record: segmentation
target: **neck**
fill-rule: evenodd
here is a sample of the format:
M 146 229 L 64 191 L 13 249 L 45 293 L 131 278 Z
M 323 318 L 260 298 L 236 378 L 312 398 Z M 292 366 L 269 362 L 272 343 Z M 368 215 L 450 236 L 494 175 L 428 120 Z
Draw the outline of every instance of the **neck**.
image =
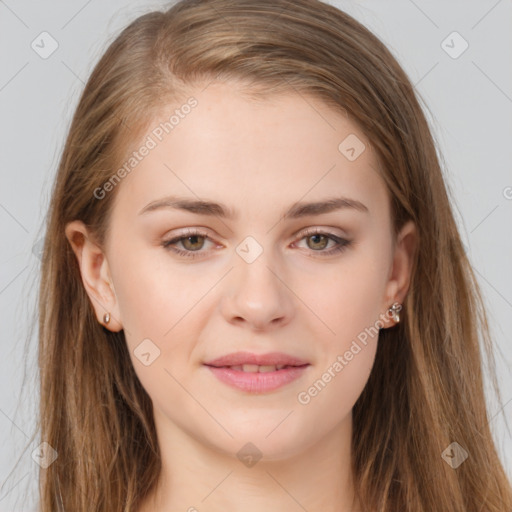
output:
M 350 414 L 347 419 L 320 442 L 305 448 L 301 447 L 287 458 L 273 459 L 264 455 L 256 462 L 258 456 L 255 448 L 246 447 L 244 453 L 250 454 L 241 461 L 236 455 L 226 453 L 192 438 L 175 426 L 166 425 L 165 432 L 157 428 L 162 458 L 162 469 L 157 488 L 145 501 L 138 512 L 157 512 L 168 510 L 195 512 L 233 512 L 241 510 L 245 512 L 259 512 L 270 509 L 297 512 L 320 510 L 324 512 L 355 512 L 359 510 L 355 502 L 351 465 L 351 437 L 352 419 Z M 240 442 L 240 449 L 247 443 Z

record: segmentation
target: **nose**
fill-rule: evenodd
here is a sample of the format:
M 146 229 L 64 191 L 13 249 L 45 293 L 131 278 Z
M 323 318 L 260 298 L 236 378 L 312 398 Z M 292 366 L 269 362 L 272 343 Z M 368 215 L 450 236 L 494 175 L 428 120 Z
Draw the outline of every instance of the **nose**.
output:
M 248 263 L 241 259 L 230 274 L 229 279 L 225 284 L 227 289 L 223 296 L 221 310 L 224 317 L 229 323 L 248 327 L 255 331 L 262 331 L 282 327 L 291 321 L 294 311 L 293 293 L 286 281 L 286 271 L 275 265 L 275 259 L 272 263 L 265 250 L 254 262 Z

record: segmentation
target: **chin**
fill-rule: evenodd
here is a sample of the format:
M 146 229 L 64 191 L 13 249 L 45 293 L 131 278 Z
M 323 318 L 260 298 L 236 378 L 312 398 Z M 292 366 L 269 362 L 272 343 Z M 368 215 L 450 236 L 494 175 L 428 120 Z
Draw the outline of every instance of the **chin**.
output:
M 223 442 L 219 445 L 219 436 L 209 440 L 210 444 L 214 445 L 221 451 L 230 456 L 235 456 L 243 462 L 244 457 L 261 460 L 260 462 L 285 460 L 290 458 L 304 450 L 307 446 L 314 443 L 318 433 L 314 434 L 314 428 L 310 429 L 302 422 L 302 426 L 297 423 L 297 418 L 291 420 L 295 413 L 290 414 L 291 409 L 284 411 L 275 411 L 263 421 L 255 413 L 254 418 L 248 418 L 246 414 L 240 424 L 226 422 L 227 429 L 233 437 L 226 435 L 222 438 Z

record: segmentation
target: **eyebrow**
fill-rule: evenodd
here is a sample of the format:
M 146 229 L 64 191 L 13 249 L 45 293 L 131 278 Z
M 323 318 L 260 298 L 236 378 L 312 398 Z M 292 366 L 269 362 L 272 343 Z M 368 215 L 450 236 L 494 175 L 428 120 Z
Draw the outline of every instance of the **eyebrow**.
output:
M 148 204 L 137 214 L 140 215 L 163 208 L 181 210 L 202 215 L 217 216 L 223 218 L 232 220 L 238 217 L 237 212 L 223 204 L 209 200 L 193 199 L 184 197 L 170 196 L 159 199 Z M 343 209 L 353 209 L 365 213 L 369 212 L 368 208 L 361 202 L 357 200 L 344 197 L 334 197 L 314 202 L 298 202 L 293 204 L 283 217 L 286 219 L 295 219 L 308 216 L 319 215 Z

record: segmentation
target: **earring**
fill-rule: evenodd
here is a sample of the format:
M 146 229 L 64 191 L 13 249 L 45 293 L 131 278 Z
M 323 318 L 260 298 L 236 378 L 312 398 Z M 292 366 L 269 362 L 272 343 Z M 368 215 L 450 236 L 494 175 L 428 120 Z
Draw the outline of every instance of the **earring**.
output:
M 104 314 L 103 319 L 104 323 L 107 324 L 110 322 L 110 315 L 108 312 Z
M 394 322 L 399 323 L 400 321 L 400 317 L 399 313 L 402 309 L 402 305 L 399 303 L 395 302 L 388 310 L 388 312 L 391 316 Z

